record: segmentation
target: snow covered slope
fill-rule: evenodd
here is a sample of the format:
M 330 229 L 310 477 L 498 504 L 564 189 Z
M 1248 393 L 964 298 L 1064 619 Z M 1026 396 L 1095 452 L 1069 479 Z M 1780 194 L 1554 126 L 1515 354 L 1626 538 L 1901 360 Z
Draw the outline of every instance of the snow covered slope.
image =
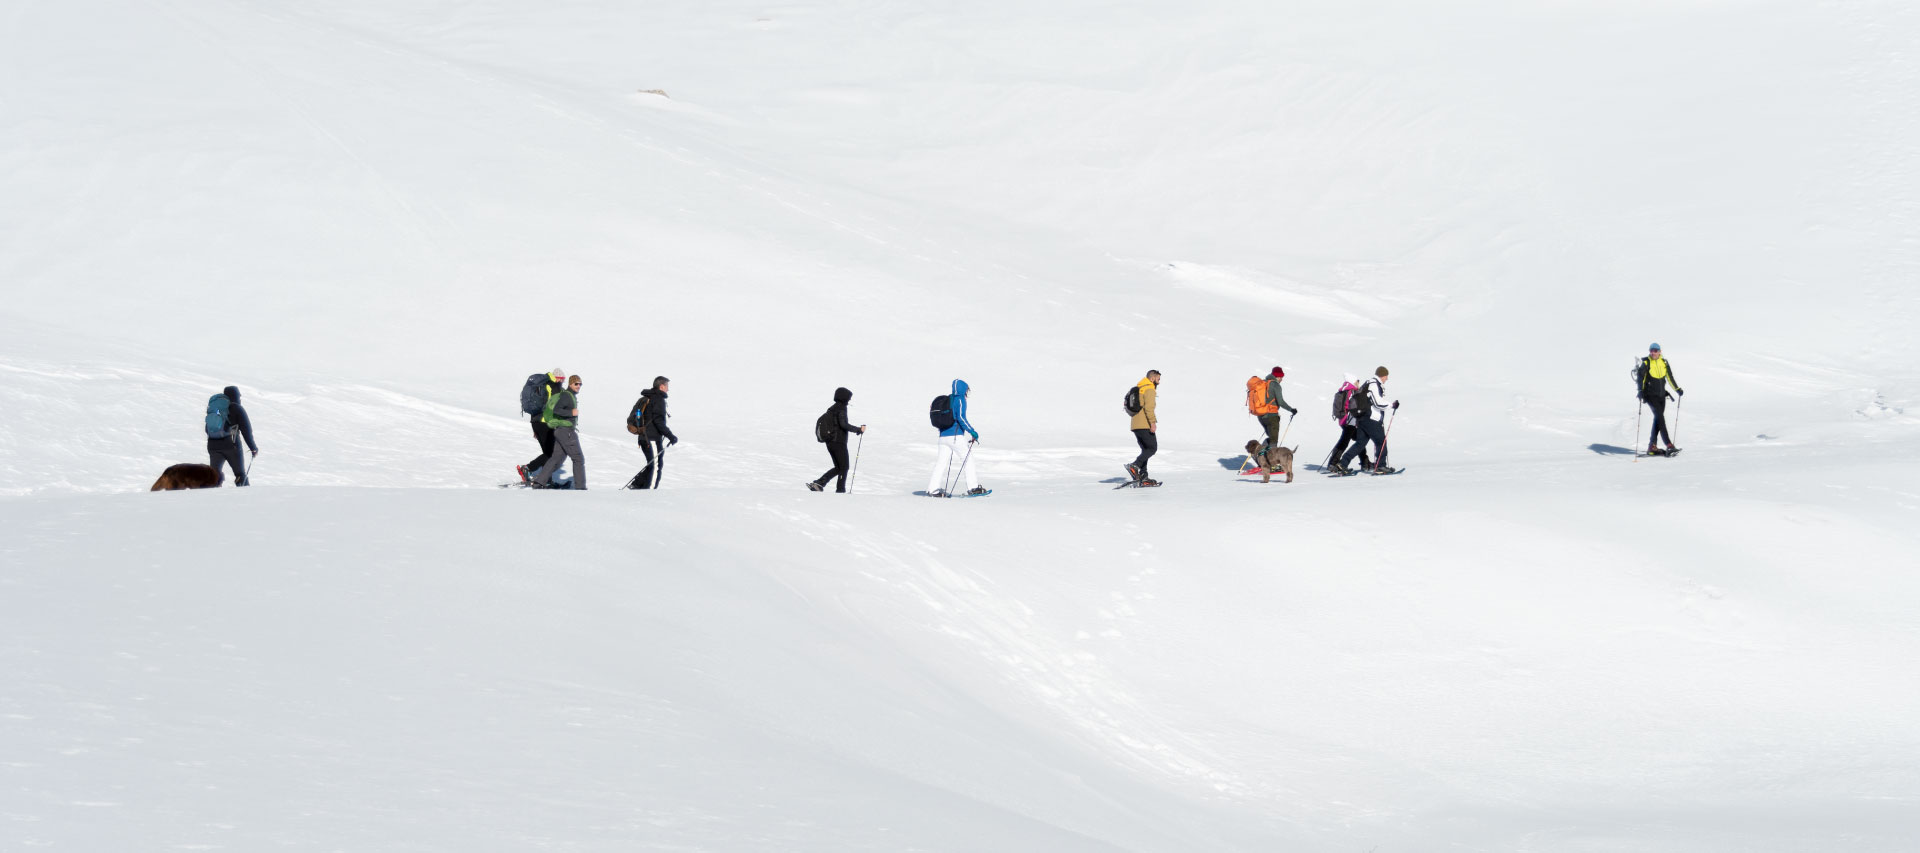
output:
M 1900 3 L 1381 3 L 987 4 L 346 2 L 300 7 L 218 0 L 69 0 L 0 8 L 0 453 L 0 846 L 78 849 L 1325 850 L 1903 850 L 1920 831 L 1920 589 L 1916 589 L 1916 216 L 1914 10 Z M 1393 367 L 1396 478 L 1258 485 L 1230 474 L 1254 426 L 1238 403 L 1246 375 L 1284 364 L 1303 464 L 1335 440 L 1322 409 L 1342 373 Z M 523 376 L 555 365 L 581 373 L 590 492 L 539 494 L 493 490 L 534 447 L 511 402 Z M 203 402 L 226 383 L 242 386 L 262 443 L 255 490 L 138 495 L 167 463 L 199 460 Z M 988 501 L 926 501 L 927 401 L 957 375 L 973 384 Z M 1638 460 L 1628 365 L 1658 339 L 1688 390 L 1677 460 Z M 662 493 L 616 492 L 640 461 L 620 422 L 626 403 L 659 374 L 673 377 L 676 446 Z M 851 498 L 800 491 L 827 464 L 809 430 L 837 384 L 854 388 L 854 420 L 872 424 Z M 1159 492 L 1110 490 L 1132 448 L 1117 397 L 1149 367 L 1164 370 Z

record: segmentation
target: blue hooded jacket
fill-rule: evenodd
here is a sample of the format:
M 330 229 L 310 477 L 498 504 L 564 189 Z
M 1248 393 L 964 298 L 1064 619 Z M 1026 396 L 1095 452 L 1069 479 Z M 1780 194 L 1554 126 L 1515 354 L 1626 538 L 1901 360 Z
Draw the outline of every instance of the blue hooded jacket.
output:
M 966 397 L 969 387 L 963 380 L 954 379 L 949 397 L 951 410 L 954 420 L 953 426 L 943 429 L 940 434 L 944 436 L 957 436 L 965 433 L 975 440 L 979 439 L 979 434 L 973 427 L 967 417 Z

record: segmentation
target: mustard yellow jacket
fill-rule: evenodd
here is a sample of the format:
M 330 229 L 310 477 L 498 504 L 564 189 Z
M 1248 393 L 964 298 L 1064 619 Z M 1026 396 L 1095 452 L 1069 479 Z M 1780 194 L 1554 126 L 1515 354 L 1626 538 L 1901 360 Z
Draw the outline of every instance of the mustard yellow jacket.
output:
M 1130 429 L 1150 429 L 1157 424 L 1157 417 L 1155 411 L 1157 385 L 1150 379 L 1144 378 L 1137 383 L 1141 405 L 1141 411 L 1132 416 Z

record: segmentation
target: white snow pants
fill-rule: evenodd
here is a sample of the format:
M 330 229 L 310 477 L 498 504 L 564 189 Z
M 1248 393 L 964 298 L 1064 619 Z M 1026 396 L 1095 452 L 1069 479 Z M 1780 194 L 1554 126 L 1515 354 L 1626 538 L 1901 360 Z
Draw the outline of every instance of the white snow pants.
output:
M 945 481 L 950 477 L 951 466 L 960 465 L 968 490 L 978 486 L 977 474 L 968 449 L 969 436 L 962 434 L 954 436 L 941 436 L 927 490 L 929 495 L 945 487 Z

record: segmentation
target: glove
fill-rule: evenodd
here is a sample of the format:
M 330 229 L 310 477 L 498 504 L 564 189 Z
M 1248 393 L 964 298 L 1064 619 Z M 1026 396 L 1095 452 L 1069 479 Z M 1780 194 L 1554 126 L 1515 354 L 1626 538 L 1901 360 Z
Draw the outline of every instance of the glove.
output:
M 1400 404 L 1399 400 L 1395 400 L 1391 405 L 1391 409 L 1398 411 L 1397 410 Z
M 252 449 L 250 452 L 252 457 L 257 457 L 258 453 L 258 449 Z
M 668 442 L 669 447 L 676 445 L 678 440 L 676 435 L 672 437 L 669 437 Z
M 970 443 L 977 443 L 979 440 L 979 435 L 976 433 L 971 433 Z
M 1676 392 L 1682 397 L 1684 396 L 1684 390 L 1676 388 Z

